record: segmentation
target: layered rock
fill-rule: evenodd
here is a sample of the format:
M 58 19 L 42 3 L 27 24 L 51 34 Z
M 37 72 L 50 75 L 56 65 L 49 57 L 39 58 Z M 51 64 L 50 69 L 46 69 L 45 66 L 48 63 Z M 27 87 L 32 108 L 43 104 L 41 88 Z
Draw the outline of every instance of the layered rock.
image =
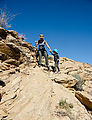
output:
M 33 63 L 33 61 L 35 54 L 35 49 L 32 45 L 31 43 L 27 43 L 21 34 L 19 37 L 17 32 L 12 30 L 6 30 L 2 28 L 0 28 L 0 118 L 1 120 L 5 119 L 10 120 L 59 120 L 91 120 L 92 118 L 92 85 L 92 67 L 90 64 L 82 63 L 64 57 L 60 58 L 60 69 L 61 73 L 59 74 L 54 74 L 52 68 L 54 64 L 53 57 L 54 56 L 49 56 L 50 70 L 50 71 L 46 70 L 48 69 L 44 67 L 39 68 L 38 66 L 34 68 L 33 67 L 35 63 L 35 60 Z M 42 59 L 42 62 L 44 62 L 44 59 Z
M 5 70 L 10 69 L 13 64 L 15 67 L 18 66 L 23 63 L 26 63 L 28 60 L 28 58 L 30 62 L 31 59 L 30 58 L 32 53 L 32 49 L 33 51 L 34 47 L 32 47 L 31 43 L 27 43 L 22 36 L 18 36 L 18 33 L 16 31 L 10 30 L 6 30 L 0 27 L 0 56 L 1 64 L 5 63 L 6 64 L 2 65 L 1 70 Z M 7 67 L 8 65 L 8 69 Z
M 81 103 L 85 105 L 88 109 L 92 110 L 92 96 L 86 92 L 82 91 L 84 92 L 75 92 L 75 96 L 77 97 L 80 102 L 81 100 Z
M 31 69 L 33 68 L 29 69 L 27 67 L 26 71 L 24 68 L 24 72 L 26 73 L 19 73 L 15 74 L 10 77 L 10 83 L 3 89 L 7 91 L 4 94 L 0 104 L 0 108 L 5 108 L 0 110 L 2 110 L 2 115 L 0 115 L 2 119 L 3 118 L 6 117 L 6 119 L 11 120 L 9 119 L 18 120 L 23 120 L 21 119 L 28 120 L 37 120 L 62 120 L 73 120 L 71 119 L 78 120 L 91 120 L 91 119 L 85 108 L 77 99 L 72 92 L 60 85 L 52 81 L 51 80 L 50 76 L 46 73 L 42 71 L 44 70 L 39 68 Z M 67 101 L 63 104 L 62 103 L 60 107 L 60 102 L 62 102 L 63 101 Z M 68 105 L 71 107 L 66 107 L 66 105 Z M 24 74 L 27 73 L 27 72 L 32 74 Z

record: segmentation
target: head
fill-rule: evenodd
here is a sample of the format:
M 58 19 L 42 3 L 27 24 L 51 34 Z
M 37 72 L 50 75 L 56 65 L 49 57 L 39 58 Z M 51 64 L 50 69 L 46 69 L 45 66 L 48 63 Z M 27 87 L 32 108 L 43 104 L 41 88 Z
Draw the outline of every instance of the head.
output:
M 54 51 L 53 52 L 54 54 L 58 54 Z
M 54 54 L 58 54 L 58 50 L 56 49 L 54 49 L 53 52 Z
M 43 34 L 40 34 L 40 40 L 43 40 L 44 37 Z

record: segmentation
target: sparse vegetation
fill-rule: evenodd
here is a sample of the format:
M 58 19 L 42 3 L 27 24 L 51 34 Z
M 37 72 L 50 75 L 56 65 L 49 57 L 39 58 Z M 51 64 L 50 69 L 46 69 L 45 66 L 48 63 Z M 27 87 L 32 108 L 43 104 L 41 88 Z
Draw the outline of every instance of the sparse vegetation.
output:
M 72 76 L 76 78 L 78 81 L 74 87 L 76 91 L 77 90 L 82 91 L 83 89 L 82 84 L 83 86 L 84 82 L 83 78 L 81 78 L 79 74 L 73 74 Z
M 6 28 L 10 28 L 11 26 L 12 25 L 8 23 L 15 18 L 16 14 L 12 14 L 7 10 L 4 8 L 5 9 L 0 9 L 0 27 Z
M 73 104 L 71 103 L 67 103 L 66 98 L 65 100 L 61 100 L 58 104 L 57 109 L 59 110 L 56 111 L 56 115 L 60 117 L 61 116 L 68 116 L 71 120 L 72 116 L 71 109 L 73 108 Z
M 59 103 L 59 107 L 67 109 L 68 108 L 73 108 L 73 104 L 70 103 L 69 105 L 66 101 L 66 98 L 65 100 L 61 100 Z

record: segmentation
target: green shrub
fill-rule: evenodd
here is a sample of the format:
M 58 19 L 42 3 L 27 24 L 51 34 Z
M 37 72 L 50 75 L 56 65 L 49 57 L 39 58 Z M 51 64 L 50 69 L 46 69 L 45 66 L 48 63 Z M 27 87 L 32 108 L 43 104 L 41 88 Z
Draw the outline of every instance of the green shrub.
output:
M 71 112 L 72 107 L 73 109 L 73 104 L 71 103 L 67 103 L 66 99 L 64 100 L 60 100 L 59 104 L 58 102 L 57 111 L 56 110 L 55 114 L 60 117 L 63 116 L 68 116 L 71 120 L 73 117 L 73 116 Z
M 82 91 L 83 89 L 82 84 L 83 86 L 84 82 L 83 78 L 80 77 L 80 75 L 76 74 L 71 75 L 76 78 L 78 81 L 74 87 L 76 91 L 77 90 Z
M 68 104 L 66 101 L 66 98 L 65 100 L 61 100 L 59 103 L 59 107 L 66 108 L 64 109 L 73 108 L 73 104 L 72 103 Z

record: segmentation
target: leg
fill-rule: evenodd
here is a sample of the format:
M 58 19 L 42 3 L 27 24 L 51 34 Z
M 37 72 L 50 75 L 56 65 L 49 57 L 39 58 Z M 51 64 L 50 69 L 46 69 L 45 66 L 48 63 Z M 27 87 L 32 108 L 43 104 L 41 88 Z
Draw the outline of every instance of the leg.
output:
M 56 72 L 56 68 L 57 64 L 55 61 L 55 67 L 54 72 Z
M 41 61 L 42 55 L 41 51 L 39 51 L 39 65 L 41 65 Z
M 44 51 L 45 62 L 48 67 L 48 58 L 47 53 L 48 52 Z
M 59 61 L 57 61 L 57 65 L 58 73 L 60 71 L 59 66 Z

